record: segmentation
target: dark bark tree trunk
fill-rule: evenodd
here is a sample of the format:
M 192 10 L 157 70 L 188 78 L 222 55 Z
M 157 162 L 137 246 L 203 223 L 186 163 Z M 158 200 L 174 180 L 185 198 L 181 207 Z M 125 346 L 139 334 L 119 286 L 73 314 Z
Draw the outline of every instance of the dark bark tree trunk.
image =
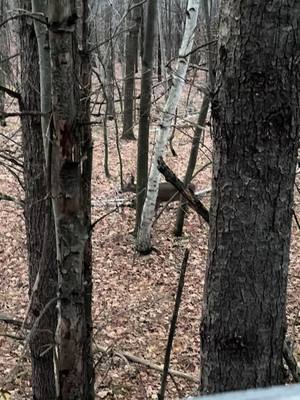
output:
M 166 41 L 165 39 L 166 47 L 166 58 L 168 63 L 171 59 L 173 55 L 172 52 L 172 41 L 173 43 L 172 36 L 172 0 L 166 0 Z
M 141 14 L 140 31 L 140 39 L 139 43 L 140 55 L 141 60 L 143 59 L 144 45 L 144 38 L 145 34 L 144 29 L 145 31 L 145 25 L 144 20 L 145 22 L 145 15 L 144 8 L 142 5 L 141 10 Z
M 85 226 L 91 227 L 91 188 L 93 148 L 91 127 L 90 122 L 90 105 L 91 83 L 91 64 L 89 46 L 90 31 L 88 22 L 89 14 L 89 0 L 79 0 L 80 5 L 76 8 L 80 11 L 80 22 L 81 42 L 79 46 L 81 50 L 79 53 L 80 59 L 80 69 L 79 73 L 81 90 L 80 113 L 82 151 L 86 156 L 82 164 L 82 191 L 84 211 Z M 94 381 L 95 381 L 91 343 L 92 339 L 92 316 L 91 312 L 92 308 L 92 245 L 90 234 L 85 244 L 84 257 L 84 304 L 85 316 L 84 339 L 83 355 L 84 377 L 84 400 L 94 400 Z
M 141 89 L 140 110 L 139 127 L 138 144 L 137 167 L 137 196 L 135 232 L 137 232 L 139 227 L 142 212 L 147 190 L 148 172 L 149 133 L 152 87 L 153 64 L 154 52 L 154 47 L 156 35 L 157 11 L 157 0 L 149 0 L 148 3 L 147 18 L 143 56 L 142 65 L 142 74 Z
M 162 81 L 162 77 L 161 64 L 162 63 L 161 56 L 161 46 L 160 39 L 158 36 L 158 46 L 157 63 L 157 76 L 158 82 L 160 82 Z
M 57 282 L 54 225 L 49 194 L 47 190 L 45 171 L 45 161 L 42 132 L 40 116 L 23 116 L 21 121 L 22 129 L 24 164 L 25 206 L 25 222 L 27 241 L 29 276 L 29 294 L 32 298 L 30 315 L 32 324 L 41 313 L 44 315 L 31 336 L 30 343 L 32 370 L 32 382 L 33 400 L 55 399 L 55 387 L 53 358 L 54 336 L 56 322 L 55 303 L 44 313 L 45 306 L 56 297 Z M 40 110 L 38 52 L 36 38 L 32 21 L 23 16 L 20 23 L 20 44 L 21 82 L 21 93 L 20 110 Z M 21 8 L 29 10 L 27 1 L 22 1 Z M 33 286 L 38 282 L 35 290 Z
M 90 133 L 85 130 L 87 105 L 80 106 L 80 86 L 77 78 L 78 74 L 78 61 L 77 44 L 75 35 L 77 14 L 74 0 L 62 0 L 61 2 L 48 2 L 49 37 L 51 60 L 53 129 L 52 138 L 52 174 L 51 185 L 54 202 L 54 215 L 56 226 L 57 261 L 58 265 L 58 324 L 56 332 L 56 336 L 58 351 L 58 366 L 59 400 L 92 398 L 91 385 L 86 379 L 94 379 L 89 369 L 91 365 L 90 350 L 91 320 L 90 312 L 91 292 L 91 273 L 90 269 L 91 249 L 89 242 L 90 198 L 90 188 L 91 150 Z M 83 90 L 89 90 L 89 64 L 85 60 L 81 65 L 81 78 L 84 85 Z M 89 201 L 87 206 L 84 201 Z M 83 52 L 87 50 L 84 46 Z
M 135 67 L 137 62 L 136 57 L 138 49 L 138 35 L 141 16 L 140 18 L 141 11 L 140 10 L 141 6 L 138 6 L 129 12 L 127 20 L 127 28 L 125 52 L 126 63 L 125 74 L 124 104 L 124 109 L 123 128 L 122 139 L 131 140 L 135 139 L 133 128 L 133 106 L 134 102 L 133 100 L 135 89 L 134 91 L 135 81 Z M 135 0 L 128 3 L 133 5 L 139 3 L 139 0 Z
M 285 312 L 293 195 L 299 126 L 299 49 L 300 3 L 296 0 L 276 0 L 269 2 L 227 0 L 222 3 L 222 11 L 218 51 L 219 61 L 216 87 L 217 91 L 213 100 L 214 136 L 214 160 L 212 198 L 210 214 L 211 227 L 209 241 L 208 266 L 205 285 L 202 323 L 201 328 L 202 358 L 201 391 L 207 393 L 277 384 L 282 380 L 282 355 L 286 324 Z
M 113 41 L 108 39 L 110 39 L 113 34 L 112 23 L 113 19 L 113 15 L 112 8 L 111 4 L 107 3 L 105 9 L 105 34 L 107 35 L 106 39 L 109 40 L 108 43 L 105 53 L 104 60 L 104 71 L 106 79 L 105 85 L 106 101 L 107 102 L 106 107 L 106 116 L 108 119 L 112 119 L 114 114 L 114 81 L 113 83 L 114 75 L 114 67 L 115 69 L 114 61 L 115 59 L 114 54 Z

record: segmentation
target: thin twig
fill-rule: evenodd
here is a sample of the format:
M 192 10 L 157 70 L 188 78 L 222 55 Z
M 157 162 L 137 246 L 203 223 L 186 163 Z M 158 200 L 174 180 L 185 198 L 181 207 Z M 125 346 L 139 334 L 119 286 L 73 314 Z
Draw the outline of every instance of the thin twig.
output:
M 300 231 L 300 224 L 298 220 L 297 216 L 294 209 L 293 210 L 293 215 L 298 228 Z
M 117 211 L 118 209 L 118 207 L 117 207 L 112 210 L 111 210 L 102 216 L 100 217 L 91 224 L 90 228 L 90 232 L 92 232 L 96 225 L 105 218 L 111 214 Z

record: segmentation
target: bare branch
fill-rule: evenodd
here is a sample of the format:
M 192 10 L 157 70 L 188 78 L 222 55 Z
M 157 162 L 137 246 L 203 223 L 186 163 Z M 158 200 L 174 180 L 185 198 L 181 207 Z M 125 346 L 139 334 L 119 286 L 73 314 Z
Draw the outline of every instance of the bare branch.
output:
M 107 354 L 111 353 L 111 355 L 119 356 L 120 358 L 125 359 L 124 358 L 131 362 L 140 364 L 145 366 L 151 369 L 161 372 L 163 371 L 163 367 L 164 366 L 153 363 L 152 362 L 142 358 L 136 356 L 128 352 L 126 352 L 118 350 L 106 348 L 100 346 L 96 346 L 97 351 L 102 353 Z M 169 373 L 169 374 L 177 377 L 185 379 L 192 382 L 199 383 L 199 378 L 183 372 L 171 369 L 170 368 Z
M 5 112 L 0 112 L 0 118 L 18 117 L 27 116 L 43 116 L 51 114 L 49 113 L 44 113 L 37 111 L 32 110 L 34 111 L 28 110 L 30 111 L 14 112 L 7 113 Z
M 0 22 L 0 29 L 9 22 L 11 21 L 25 16 L 39 22 L 48 26 L 48 24 L 45 20 L 38 18 L 43 16 L 43 14 L 37 13 L 31 13 L 26 10 L 21 9 L 17 9 L 14 11 L 21 11 L 21 13 L 19 14 L 13 15 L 4 20 L 1 24 Z
M 159 157 L 158 162 L 158 167 L 157 165 L 158 171 L 162 173 L 167 181 L 173 184 L 173 185 L 188 202 L 191 207 L 209 224 L 209 212 L 200 200 L 198 199 L 190 188 L 185 188 L 184 184 L 180 180 L 174 173 L 167 165 L 161 157 Z
M 21 100 L 21 96 L 20 93 L 14 91 L 2 85 L 0 85 L 0 91 L 2 91 L 9 95 L 11 97 L 15 98 L 19 101 Z

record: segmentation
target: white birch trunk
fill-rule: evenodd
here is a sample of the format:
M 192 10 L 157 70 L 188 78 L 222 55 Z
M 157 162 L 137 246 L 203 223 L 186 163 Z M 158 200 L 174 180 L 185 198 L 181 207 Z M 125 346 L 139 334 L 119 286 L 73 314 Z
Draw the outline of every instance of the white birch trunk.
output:
M 151 247 L 151 230 L 154 214 L 160 179 L 160 175 L 157 166 L 157 161 L 159 157 L 164 155 L 171 130 L 171 124 L 173 120 L 176 108 L 180 98 L 184 84 L 189 61 L 189 54 L 192 49 L 194 36 L 194 32 L 196 27 L 200 0 L 189 0 L 187 5 L 185 29 L 180 50 L 176 69 L 173 75 L 173 83 L 168 98 L 164 107 L 154 150 L 154 154 L 148 181 L 147 196 L 144 205 L 142 214 L 140 227 L 138 233 L 136 247 L 139 252 L 146 253 L 150 251 Z

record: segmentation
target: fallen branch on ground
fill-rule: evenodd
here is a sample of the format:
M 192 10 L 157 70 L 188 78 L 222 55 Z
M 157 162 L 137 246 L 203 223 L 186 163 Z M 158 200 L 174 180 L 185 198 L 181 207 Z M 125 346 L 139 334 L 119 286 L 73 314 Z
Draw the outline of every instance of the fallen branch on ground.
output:
M 125 358 L 127 360 L 131 362 L 140 364 L 145 366 L 151 369 L 155 370 L 159 372 L 163 372 L 163 365 L 156 364 L 151 362 L 147 360 L 136 356 L 128 352 L 126 352 L 110 348 L 106 348 L 101 346 L 97 346 L 96 349 L 97 351 L 105 354 L 109 354 L 117 356 L 123 359 Z M 194 376 L 183 372 L 171 369 L 170 368 L 169 373 L 170 375 L 185 379 L 199 384 L 200 378 Z
M 101 346 L 97 346 L 95 353 L 99 352 L 105 354 L 109 354 L 114 355 L 127 360 L 131 362 L 140 364 L 159 372 L 163 372 L 163 365 L 159 365 L 145 359 L 136 356 L 130 353 L 119 350 L 108 348 Z M 169 371 L 170 375 L 185 379 L 192 382 L 199 383 L 199 378 L 183 372 L 171 369 Z M 22 321 L 9 316 L 8 315 L 0 314 L 0 323 L 1 321 L 15 326 L 21 328 L 23 323 Z M 29 325 L 26 324 L 25 328 L 30 329 Z
M 111 353 L 114 355 L 127 359 L 129 361 L 143 365 L 151 369 L 153 369 L 159 372 L 163 372 L 163 366 L 156 364 L 127 352 L 123 352 L 119 350 L 115 350 L 107 348 L 101 346 L 97 346 L 96 351 L 106 354 Z M 288 344 L 288 339 L 286 339 L 284 343 L 283 356 L 290 371 L 293 377 L 295 382 L 300 383 L 300 368 L 294 355 L 292 350 Z M 171 369 L 168 373 L 172 376 L 176 376 L 196 383 L 200 383 L 200 378 L 196 378 L 195 376 L 179 371 Z M 13 325 L 19 328 L 22 328 L 23 321 L 14 318 L 10 316 L 4 314 L 0 314 L 0 322 L 2 322 Z M 31 328 L 27 323 L 24 328 L 28 330 Z

